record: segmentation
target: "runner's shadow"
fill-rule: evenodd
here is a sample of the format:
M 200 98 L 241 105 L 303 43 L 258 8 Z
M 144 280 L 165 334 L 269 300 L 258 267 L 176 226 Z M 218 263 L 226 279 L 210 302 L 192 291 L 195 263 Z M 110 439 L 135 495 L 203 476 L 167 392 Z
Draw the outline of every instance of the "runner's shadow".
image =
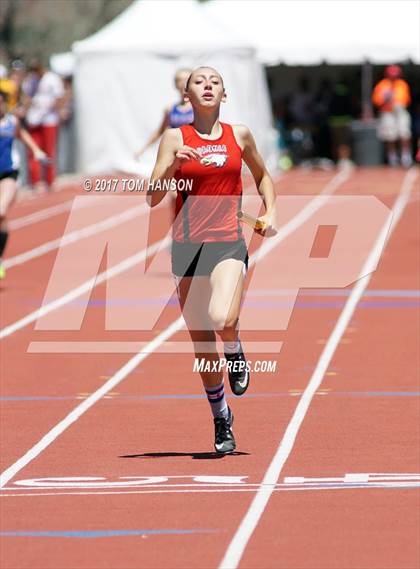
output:
M 118 458 L 153 458 L 176 457 L 190 457 L 194 459 L 202 460 L 220 459 L 227 455 L 211 452 L 184 453 L 181 452 L 160 452 L 156 453 L 148 453 L 128 455 L 123 455 Z M 231 453 L 230 452 L 230 456 L 249 455 L 249 453 L 236 451 Z

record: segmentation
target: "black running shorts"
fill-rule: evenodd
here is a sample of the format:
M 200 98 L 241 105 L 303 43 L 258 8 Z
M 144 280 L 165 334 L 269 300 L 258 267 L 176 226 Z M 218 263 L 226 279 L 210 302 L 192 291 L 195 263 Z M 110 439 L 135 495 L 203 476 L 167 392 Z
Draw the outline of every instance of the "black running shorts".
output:
M 17 179 L 19 172 L 17 169 L 13 170 L 4 172 L 0 172 L 0 181 L 7 178 L 10 178 L 14 180 L 18 180 Z
M 236 241 L 211 242 L 197 243 L 172 241 L 172 271 L 174 275 L 179 277 L 190 276 L 209 276 L 218 263 L 227 259 L 236 259 L 244 262 L 246 268 L 248 268 L 248 254 L 246 244 L 242 238 Z

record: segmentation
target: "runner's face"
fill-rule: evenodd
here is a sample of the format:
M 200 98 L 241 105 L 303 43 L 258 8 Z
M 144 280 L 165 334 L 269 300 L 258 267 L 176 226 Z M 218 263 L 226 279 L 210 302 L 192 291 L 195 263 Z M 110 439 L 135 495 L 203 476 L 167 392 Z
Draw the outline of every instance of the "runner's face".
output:
M 221 76 L 213 68 L 201 68 L 192 73 L 186 93 L 193 107 L 210 108 L 214 108 L 219 106 L 221 102 L 225 100 L 225 93 Z

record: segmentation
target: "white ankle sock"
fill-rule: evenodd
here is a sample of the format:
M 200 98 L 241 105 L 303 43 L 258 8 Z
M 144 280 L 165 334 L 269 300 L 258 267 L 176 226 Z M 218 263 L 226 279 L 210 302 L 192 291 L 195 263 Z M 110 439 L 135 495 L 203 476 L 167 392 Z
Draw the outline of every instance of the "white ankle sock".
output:
M 239 352 L 240 343 L 238 338 L 236 341 L 230 342 L 224 342 L 224 353 L 229 354 L 234 354 Z
M 229 414 L 227 402 L 225 397 L 224 388 L 224 384 L 223 379 L 220 384 L 209 388 L 205 388 L 206 393 L 211 409 L 214 418 L 219 417 L 223 417 L 227 419 Z

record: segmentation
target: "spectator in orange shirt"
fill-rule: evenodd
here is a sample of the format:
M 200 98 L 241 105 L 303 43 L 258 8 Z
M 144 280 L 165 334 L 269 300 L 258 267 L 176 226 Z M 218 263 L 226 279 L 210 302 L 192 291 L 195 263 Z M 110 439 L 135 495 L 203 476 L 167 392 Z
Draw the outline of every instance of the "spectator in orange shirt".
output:
M 400 141 L 401 147 L 401 163 L 404 167 L 408 167 L 412 164 L 411 147 L 411 120 L 407 108 L 410 104 L 411 100 L 409 85 L 401 78 L 402 72 L 400 67 L 396 65 L 390 65 L 385 70 L 385 77 L 375 86 L 372 97 L 373 104 L 379 108 L 379 122 L 378 135 L 387 145 L 387 159 L 390 166 L 398 166 L 397 142 Z

